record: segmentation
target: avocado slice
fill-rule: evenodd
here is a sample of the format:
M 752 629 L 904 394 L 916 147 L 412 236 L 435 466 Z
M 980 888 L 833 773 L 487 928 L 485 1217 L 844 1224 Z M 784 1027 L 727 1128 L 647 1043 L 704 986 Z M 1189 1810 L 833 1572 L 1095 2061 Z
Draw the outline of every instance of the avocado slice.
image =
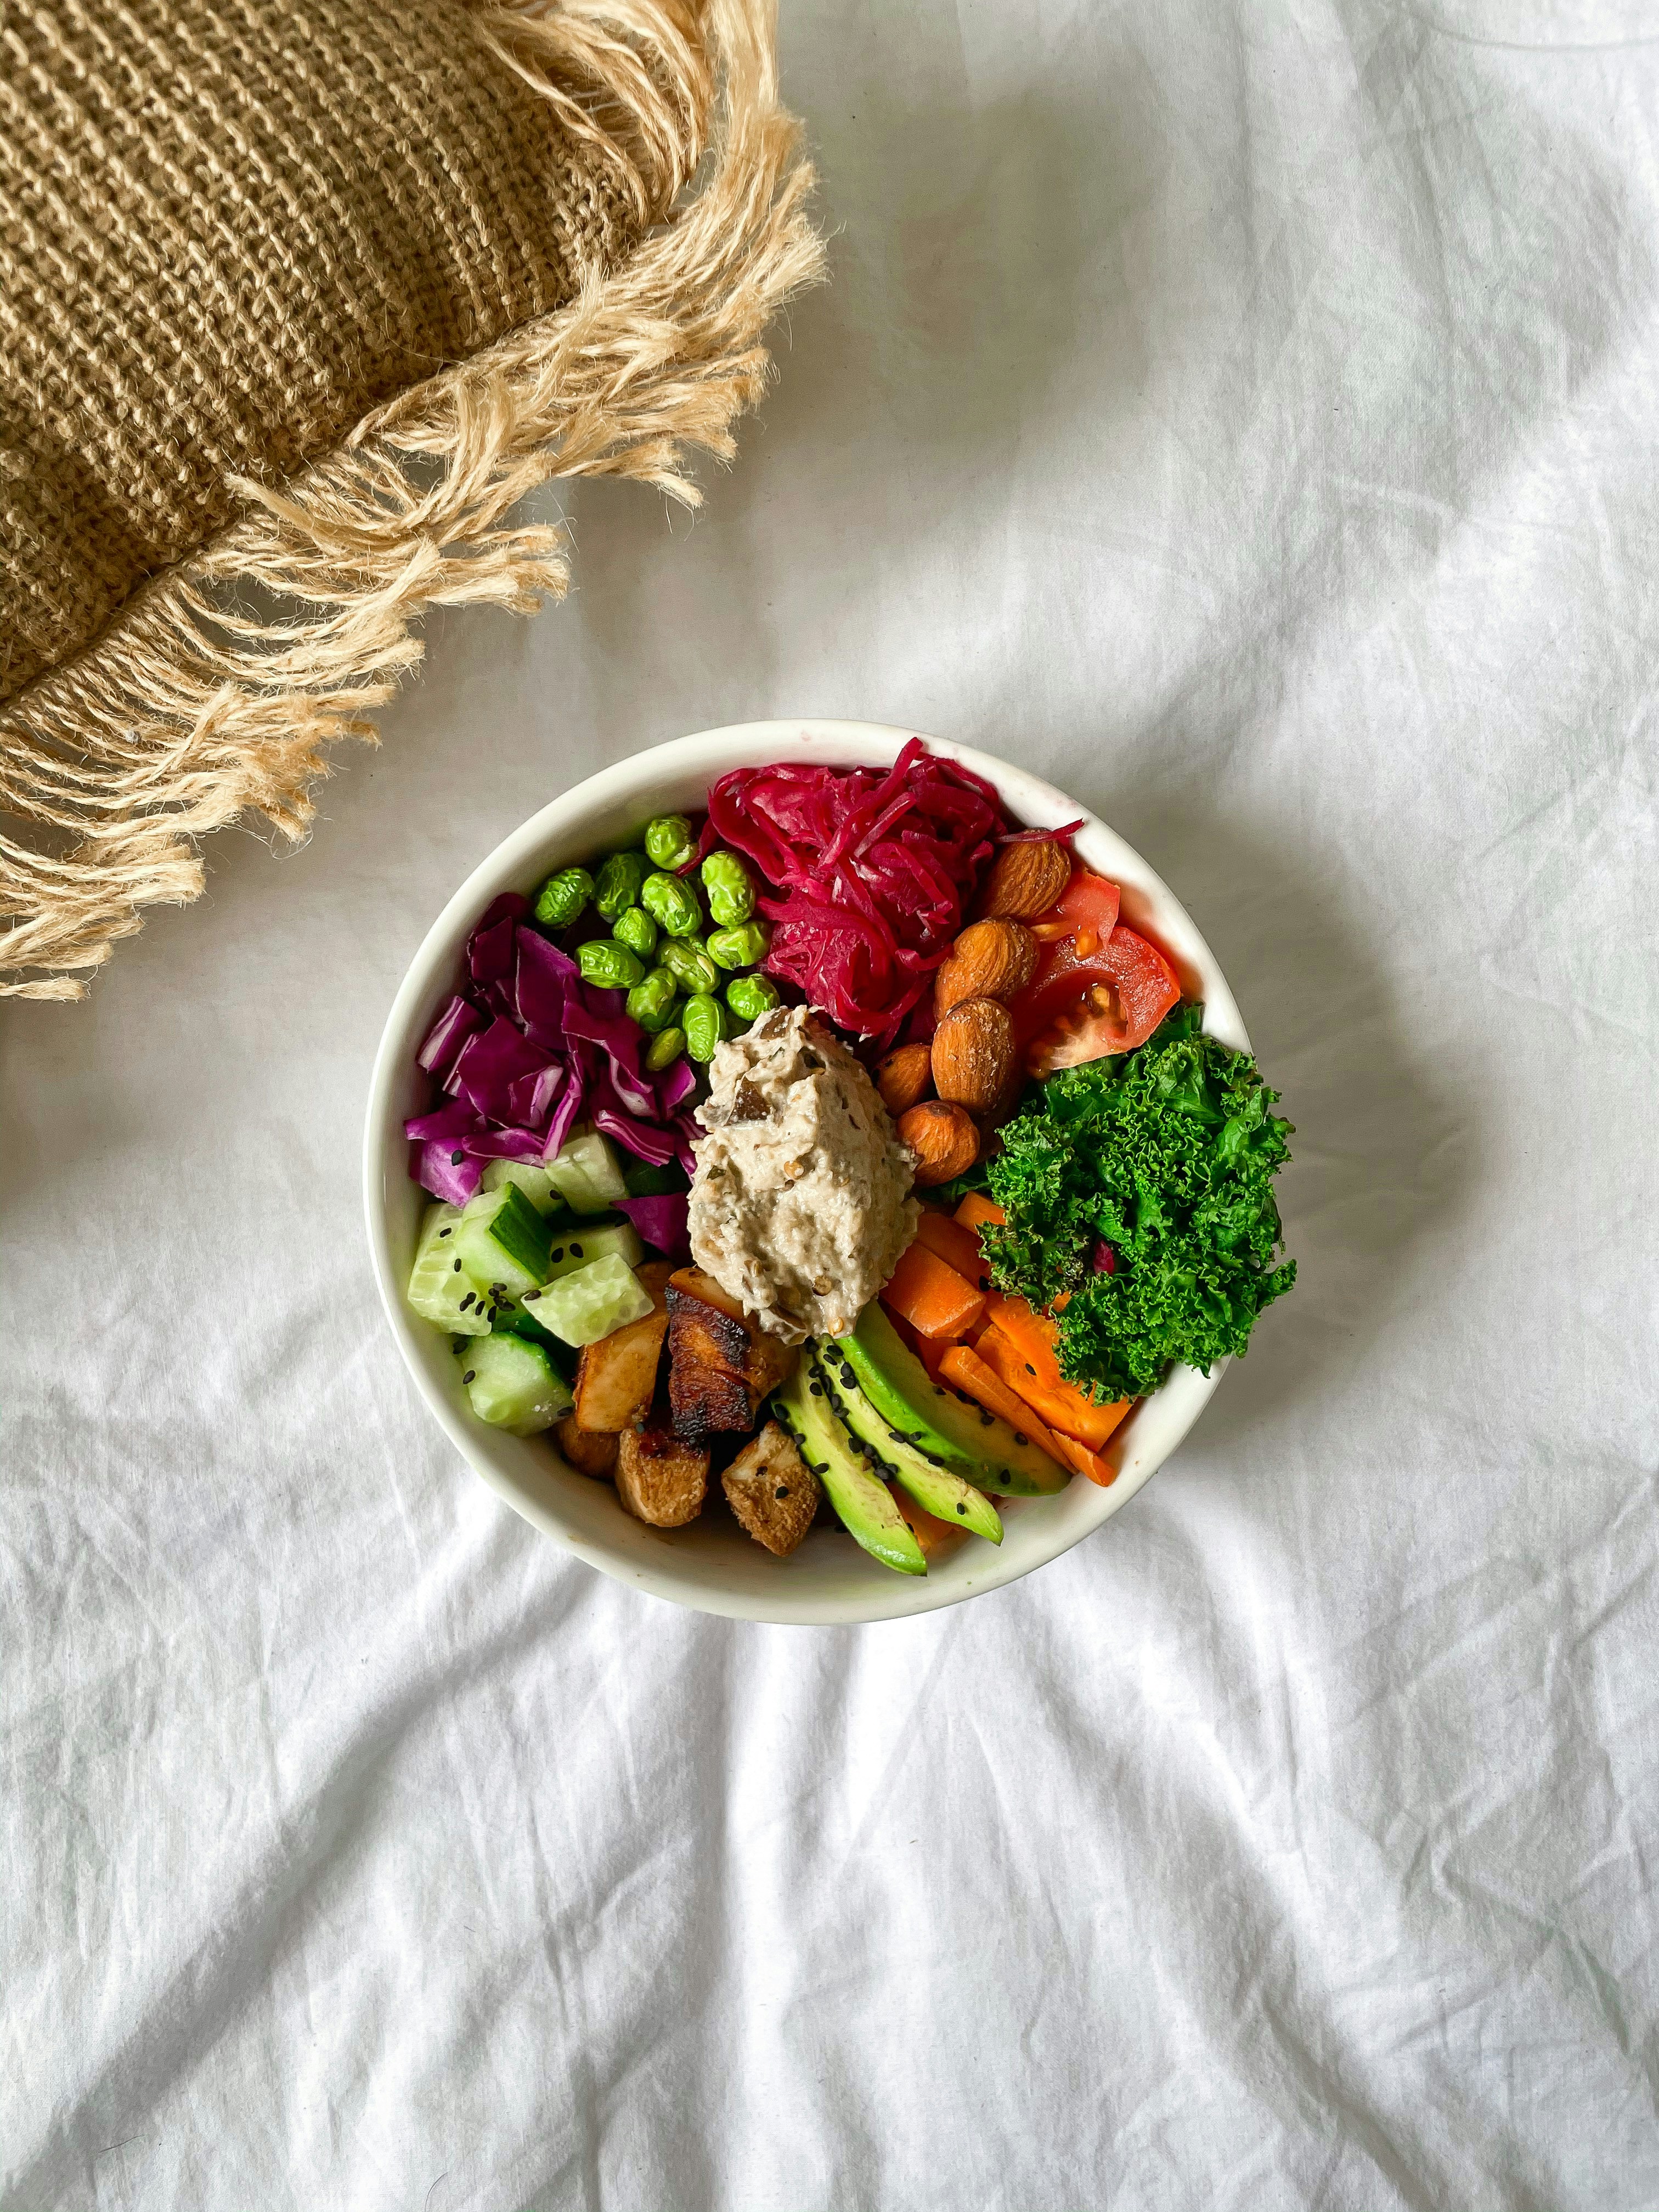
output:
M 860 1389 L 883 1419 L 925 1455 L 999 1496 L 1052 1495 L 1067 1487 L 1072 1474 L 1003 1419 L 933 1380 L 897 1334 L 877 1300 L 862 1310 L 852 1334 L 835 1340 L 853 1367 Z
M 833 1340 L 818 1339 L 812 1364 L 814 1377 L 823 1382 L 833 1408 L 849 1435 L 855 1450 L 862 1446 L 872 1471 L 893 1476 L 924 1510 L 945 1523 L 956 1522 L 993 1542 L 1000 1543 L 1004 1533 L 1000 1519 L 988 1498 L 960 1475 L 935 1463 L 907 1437 L 899 1434 L 877 1411 L 860 1385 L 846 1354 Z
M 926 1574 L 926 1559 L 885 1484 L 866 1470 L 832 1408 L 822 1382 L 811 1380 L 808 1361 L 802 1360 L 771 1401 L 773 1413 L 791 1434 L 806 1462 L 819 1478 L 838 1516 L 860 1545 L 883 1564 L 902 1573 Z

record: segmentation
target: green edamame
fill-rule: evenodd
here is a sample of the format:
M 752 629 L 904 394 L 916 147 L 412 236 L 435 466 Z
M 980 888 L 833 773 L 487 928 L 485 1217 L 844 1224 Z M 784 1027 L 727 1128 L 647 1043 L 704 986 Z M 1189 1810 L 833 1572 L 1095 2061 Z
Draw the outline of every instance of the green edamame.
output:
M 732 1032 L 728 1012 L 720 1000 L 707 994 L 698 994 L 687 1000 L 681 1012 L 680 1024 L 685 1034 L 687 1053 L 695 1060 L 703 1063 L 711 1060 L 720 1042 Z
M 709 854 L 702 862 L 700 872 L 713 919 L 720 927 L 732 927 L 747 921 L 755 911 L 756 887 L 742 860 L 730 850 L 721 849 Z
M 543 884 L 534 902 L 534 917 L 538 923 L 563 929 L 576 919 L 594 893 L 594 880 L 586 869 L 573 866 L 552 873 Z
M 647 854 L 659 870 L 675 871 L 689 863 L 695 857 L 696 845 L 690 821 L 684 815 L 673 814 L 656 817 L 647 826 L 643 841 Z
M 606 921 L 613 921 L 629 907 L 639 902 L 641 888 L 649 872 L 649 864 L 642 854 L 630 851 L 613 854 L 605 860 L 599 871 L 593 902 Z
M 685 1031 L 675 1024 L 659 1031 L 653 1039 L 645 1054 L 645 1066 L 652 1073 L 660 1072 L 672 1065 L 685 1053 L 687 1043 Z
M 641 961 L 629 947 L 614 940 L 599 939 L 581 945 L 575 954 L 582 980 L 603 988 L 630 989 L 641 981 L 645 972 Z
M 647 1033 L 659 1033 L 672 1023 L 678 994 L 674 979 L 665 967 L 657 966 L 649 970 L 629 991 L 625 1009 L 630 1018 Z
M 643 958 L 649 958 L 656 949 L 659 934 L 657 925 L 641 908 L 631 906 L 622 912 L 612 922 L 612 930 L 615 939 Z
M 702 928 L 703 915 L 695 891 L 686 881 L 663 871 L 647 876 L 638 892 L 639 902 L 670 938 L 682 939 L 694 935 Z
M 736 977 L 726 986 L 726 1000 L 733 1015 L 746 1026 L 780 1005 L 780 995 L 775 985 L 764 975 L 751 974 Z
M 766 923 L 752 921 L 736 926 L 722 928 L 711 933 L 705 942 L 708 957 L 720 968 L 731 970 L 752 966 L 764 957 L 769 947 L 770 932 Z
M 661 964 L 667 968 L 682 989 L 689 994 L 714 994 L 720 987 L 719 971 L 697 939 L 670 938 L 661 944 L 658 956 Z

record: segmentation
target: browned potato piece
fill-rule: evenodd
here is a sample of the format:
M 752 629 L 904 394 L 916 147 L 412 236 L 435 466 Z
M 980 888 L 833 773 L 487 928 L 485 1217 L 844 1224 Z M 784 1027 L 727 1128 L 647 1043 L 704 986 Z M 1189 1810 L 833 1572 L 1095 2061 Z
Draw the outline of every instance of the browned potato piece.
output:
M 713 1277 L 695 1267 L 678 1270 L 668 1283 L 671 1404 L 677 1433 L 695 1440 L 715 1431 L 751 1429 L 760 1401 L 786 1378 L 798 1357 L 796 1350 L 766 1334 Z
M 653 1400 L 662 1346 L 669 1324 L 665 1293 L 672 1262 L 650 1262 L 635 1271 L 641 1286 L 653 1297 L 654 1312 L 581 1349 L 574 1390 L 574 1416 L 580 1426 L 588 1431 L 617 1433 L 644 1417 Z
M 689 1444 L 678 1438 L 668 1427 L 656 1425 L 624 1430 L 618 1439 L 615 1480 L 619 1500 L 631 1515 L 652 1525 L 670 1528 L 684 1525 L 697 1516 L 706 1497 L 709 1455 L 707 1447 Z
M 812 1523 L 819 1501 L 820 1485 L 787 1431 L 776 1422 L 769 1422 L 721 1475 L 722 1486 L 733 1513 L 746 1532 L 775 1556 L 787 1556 L 799 1543 Z
M 568 1465 L 575 1471 L 595 1479 L 610 1479 L 617 1457 L 617 1440 L 616 1435 L 589 1431 L 580 1425 L 573 1413 L 562 1418 L 554 1431 L 558 1449 Z

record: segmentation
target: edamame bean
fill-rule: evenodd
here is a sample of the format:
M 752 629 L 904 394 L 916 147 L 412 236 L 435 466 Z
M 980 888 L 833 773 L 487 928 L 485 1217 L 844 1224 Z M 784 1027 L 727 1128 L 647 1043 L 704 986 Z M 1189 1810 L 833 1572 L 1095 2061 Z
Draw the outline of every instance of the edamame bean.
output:
M 742 860 L 730 850 L 721 849 L 710 854 L 702 862 L 700 872 L 714 921 L 722 927 L 732 927 L 747 921 L 755 910 L 756 888 Z
M 576 957 L 582 980 L 604 988 L 630 989 L 641 981 L 645 973 L 641 961 L 629 947 L 615 940 L 592 940 L 578 947 Z
M 653 1039 L 645 1054 L 645 1066 L 652 1073 L 660 1072 L 672 1065 L 685 1053 L 687 1043 L 685 1031 L 675 1024 L 659 1031 Z
M 721 969 L 734 969 L 752 966 L 764 957 L 769 947 L 770 930 L 765 923 L 752 921 L 736 926 L 711 932 L 705 943 L 708 957 Z
M 612 929 L 615 939 L 643 958 L 649 958 L 655 951 L 659 935 L 657 925 L 642 908 L 635 906 L 626 908 L 613 920 Z
M 673 814 L 656 817 L 647 825 L 643 840 L 646 854 L 659 870 L 675 871 L 689 863 L 695 856 L 696 846 L 690 821 L 684 815 Z
M 638 892 L 640 902 L 671 938 L 682 939 L 694 935 L 702 928 L 703 915 L 695 891 L 689 883 L 663 871 L 648 875 Z
M 670 938 L 661 944 L 658 957 L 687 994 L 714 994 L 720 987 L 719 971 L 697 939 Z
M 685 1033 L 686 1050 L 694 1060 L 705 1063 L 712 1060 L 719 1042 L 732 1032 L 728 1012 L 720 1000 L 707 994 L 696 994 L 686 1000 L 681 1012 L 680 1025 Z
M 555 928 L 564 928 L 576 919 L 594 893 L 593 878 L 581 866 L 570 866 L 551 874 L 543 884 L 535 900 L 534 916 L 538 922 Z
M 647 1033 L 658 1033 L 671 1024 L 678 994 L 673 977 L 665 967 L 657 966 L 649 970 L 629 993 L 626 1008 L 629 1016 Z
M 780 1004 L 780 995 L 775 985 L 764 975 L 751 974 L 736 977 L 726 987 L 726 1000 L 732 1013 L 746 1027 Z
M 593 902 L 606 921 L 614 921 L 623 911 L 640 900 L 641 888 L 650 872 L 645 855 L 637 852 L 626 852 L 611 854 L 600 866 Z

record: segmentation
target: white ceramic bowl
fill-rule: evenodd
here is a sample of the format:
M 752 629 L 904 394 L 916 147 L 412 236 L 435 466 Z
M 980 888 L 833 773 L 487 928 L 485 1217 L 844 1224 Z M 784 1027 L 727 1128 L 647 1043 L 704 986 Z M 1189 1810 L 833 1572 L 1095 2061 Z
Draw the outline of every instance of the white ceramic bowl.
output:
M 781 720 L 732 726 L 667 742 L 598 774 L 553 801 L 498 846 L 457 891 L 422 944 L 392 1006 L 373 1073 L 365 1133 L 364 1183 L 369 1243 L 382 1301 L 401 1352 L 429 1407 L 462 1456 L 511 1506 L 592 1565 L 650 1594 L 710 1613 L 783 1624 L 851 1624 L 892 1619 L 939 1608 L 1014 1581 L 1067 1550 L 1126 1504 L 1185 1436 L 1221 1377 L 1181 1368 L 1118 1429 L 1105 1454 L 1120 1470 L 1108 1488 L 1079 1476 L 1055 1498 L 1009 1501 L 1000 1547 L 974 1540 L 923 1577 L 900 1576 L 877 1564 L 838 1531 L 817 1528 L 788 1560 L 775 1559 L 720 1513 L 678 1531 L 657 1530 L 627 1516 L 611 1486 L 569 1471 L 547 1439 L 517 1440 L 472 1419 L 445 1337 L 409 1311 L 403 1298 L 425 1195 L 409 1177 L 403 1122 L 427 1103 L 415 1055 L 439 1006 L 453 991 L 464 942 L 484 907 L 504 890 L 532 894 L 548 872 L 627 837 L 652 813 L 700 809 L 710 783 L 734 767 L 793 759 L 888 766 L 913 732 L 846 721 Z M 1237 1006 L 1218 964 L 1183 909 L 1141 858 L 1103 823 L 1087 816 L 1074 842 L 1079 857 L 1121 886 L 1123 919 L 1146 924 L 1206 1008 L 1206 1027 L 1230 1045 L 1249 1048 Z M 986 754 L 928 738 L 930 747 L 994 781 L 1012 814 L 1026 826 L 1054 828 L 1085 811 L 1048 784 Z

